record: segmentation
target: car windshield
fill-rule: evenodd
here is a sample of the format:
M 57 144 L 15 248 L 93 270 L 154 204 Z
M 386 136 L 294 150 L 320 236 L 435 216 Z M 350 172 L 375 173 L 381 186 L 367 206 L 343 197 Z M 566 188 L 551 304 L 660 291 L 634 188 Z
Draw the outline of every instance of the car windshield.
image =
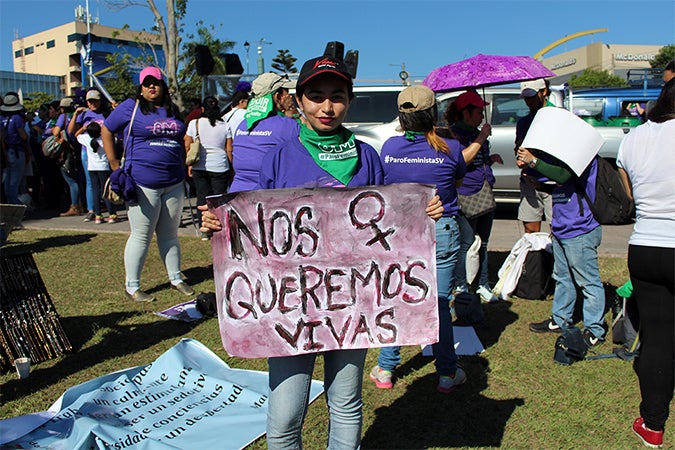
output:
M 380 92 L 374 92 L 354 92 L 355 96 L 344 122 L 351 123 L 385 123 L 394 120 L 397 116 L 397 110 L 396 106 L 397 102 L 398 91 Z

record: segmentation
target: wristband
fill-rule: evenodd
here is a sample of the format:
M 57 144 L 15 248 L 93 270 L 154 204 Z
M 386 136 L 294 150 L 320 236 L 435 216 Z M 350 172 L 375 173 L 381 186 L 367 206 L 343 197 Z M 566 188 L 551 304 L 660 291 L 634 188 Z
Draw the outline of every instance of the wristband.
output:
M 538 160 L 537 158 L 533 158 L 528 164 L 530 168 L 535 168 L 536 164 L 537 164 Z

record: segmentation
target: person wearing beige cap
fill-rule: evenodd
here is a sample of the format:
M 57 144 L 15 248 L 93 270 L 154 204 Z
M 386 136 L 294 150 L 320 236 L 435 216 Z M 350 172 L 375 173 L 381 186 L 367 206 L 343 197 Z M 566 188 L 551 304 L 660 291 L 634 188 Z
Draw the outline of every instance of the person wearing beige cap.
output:
M 14 92 L 9 92 L 2 98 L 0 126 L 3 131 L 2 154 L 2 168 L 3 190 L 8 204 L 21 204 L 19 197 L 19 187 L 24 176 L 26 164 L 29 160 L 30 156 L 27 146 L 28 136 L 24 129 L 23 106 L 20 102 L 18 94 Z
M 518 211 L 518 220 L 522 221 L 525 233 L 541 232 L 541 222 L 544 218 L 550 223 L 552 215 L 552 202 L 551 195 L 554 185 L 549 180 L 534 169 L 528 168 L 521 171 L 520 186 L 520 203 Z M 548 100 L 550 89 L 547 81 L 542 78 L 521 83 L 521 92 L 520 96 L 525 102 L 531 113 L 519 119 L 516 125 L 516 130 L 514 154 L 522 143 L 537 112 L 545 106 L 553 106 Z
M 253 97 L 249 100 L 244 118 L 233 134 L 232 165 L 234 172 L 234 177 L 229 192 L 237 192 L 251 190 L 257 186 L 260 163 L 264 155 L 281 141 L 292 138 L 297 137 L 299 128 L 298 122 L 284 115 L 294 102 L 288 90 L 295 87 L 296 83 L 286 76 L 269 72 L 262 74 L 253 81 L 251 90 Z
M 443 206 L 442 217 L 436 221 L 436 269 L 438 288 L 439 338 L 437 343 L 432 345 L 438 377 L 437 392 L 448 394 L 466 381 L 466 374 L 457 364 L 457 358 L 454 348 L 454 338 L 449 304 L 455 283 L 455 266 L 465 262 L 460 260 L 460 232 L 457 220 L 459 213 L 457 190 L 466 172 L 466 164 L 462 153 L 463 147 L 456 139 L 440 137 L 436 131 L 437 112 L 435 96 L 432 90 L 425 86 L 414 86 L 404 89 L 398 97 L 399 122 L 406 135 L 392 137 L 384 143 L 380 157 L 384 170 L 385 184 L 400 183 L 420 183 L 435 184 Z M 377 364 L 368 375 L 378 388 L 391 390 L 393 370 L 400 362 L 400 347 L 385 347 L 380 350 Z M 490 128 L 486 128 L 481 139 L 486 139 Z
M 68 134 L 79 141 L 79 136 L 86 131 L 88 125 L 93 122 L 102 125 L 105 119 L 110 113 L 110 108 L 108 103 L 103 101 L 102 94 L 94 88 L 87 91 L 85 95 L 87 106 L 78 106 L 75 110 L 72 119 L 68 125 Z M 89 156 L 86 145 L 81 145 L 81 159 L 85 176 L 86 196 L 85 194 L 88 212 L 83 221 L 88 222 L 94 221 L 97 223 L 102 223 L 102 218 L 100 214 L 100 203 L 95 204 L 101 196 L 96 193 L 95 184 L 98 182 L 91 177 L 89 166 Z M 108 223 L 116 223 L 117 217 L 113 210 L 108 219 Z M 105 157 L 105 152 L 101 151 L 100 155 L 93 155 L 96 156 Z M 99 172 L 101 167 L 97 167 L 95 171 Z M 96 210 L 99 210 L 97 215 Z M 99 190 L 103 185 L 102 183 Z
M 458 189 L 458 194 L 465 196 L 471 196 L 476 194 L 487 185 L 491 188 L 496 181 L 491 167 L 494 163 L 504 164 L 501 156 L 497 154 L 491 154 L 489 140 L 480 137 L 486 127 L 491 131 L 489 124 L 482 124 L 484 119 L 484 107 L 488 104 L 474 91 L 468 91 L 458 96 L 446 111 L 446 122 L 451 125 L 451 131 L 466 148 L 463 152 L 464 158 L 467 164 L 467 172 L 463 184 Z M 475 234 L 481 238 L 481 245 L 479 253 L 480 261 L 480 267 L 476 291 L 484 302 L 493 302 L 498 300 L 492 293 L 488 281 L 488 253 L 487 248 L 494 217 L 494 209 L 476 217 L 460 217 L 460 226 L 462 230 L 462 248 L 460 258 L 464 258 L 469 247 L 473 241 Z M 459 265 L 458 280 L 458 291 L 464 291 L 471 287 L 476 285 L 476 280 L 471 281 L 469 288 L 461 277 L 466 275 L 461 264 Z M 466 233 L 466 225 L 467 221 L 471 231 Z M 473 145 L 477 143 L 481 146 Z

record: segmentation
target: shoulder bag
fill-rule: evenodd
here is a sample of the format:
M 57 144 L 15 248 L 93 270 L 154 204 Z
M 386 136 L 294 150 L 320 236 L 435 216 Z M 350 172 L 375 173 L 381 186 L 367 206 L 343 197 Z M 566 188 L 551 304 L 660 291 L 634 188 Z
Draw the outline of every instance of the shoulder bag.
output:
M 186 165 L 191 166 L 198 162 L 200 158 L 200 149 L 201 145 L 200 141 L 198 127 L 199 119 L 198 117 L 195 121 L 196 135 L 193 141 L 190 145 L 187 153 L 186 160 Z
M 127 135 L 123 145 L 123 152 L 119 168 L 113 172 L 111 174 L 106 181 L 103 188 L 102 198 L 116 205 L 121 205 L 125 203 L 125 199 L 124 192 L 127 192 L 129 186 L 135 188 L 135 183 L 130 174 L 125 171 L 125 163 L 126 149 L 129 142 L 134 119 L 140 103 L 137 99 L 129 124 Z
M 458 199 L 462 213 L 463 213 L 468 220 L 472 219 L 488 213 L 496 209 L 496 204 L 492 188 L 486 178 L 481 188 L 476 194 L 470 195 L 464 195 L 458 194 Z

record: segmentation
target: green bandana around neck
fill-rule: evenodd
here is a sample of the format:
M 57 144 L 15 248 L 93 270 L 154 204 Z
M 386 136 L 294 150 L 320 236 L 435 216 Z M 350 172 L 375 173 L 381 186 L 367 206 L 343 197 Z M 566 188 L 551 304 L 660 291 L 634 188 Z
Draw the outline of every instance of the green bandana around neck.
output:
M 415 138 L 415 136 L 424 135 L 426 134 L 423 132 L 418 132 L 406 130 L 404 135 L 406 139 L 412 142 L 414 142 Z
M 274 106 L 274 102 L 271 93 L 266 95 L 249 100 L 245 115 L 245 119 L 247 124 L 247 130 L 249 130 L 259 121 L 268 117 Z
M 350 182 L 354 174 L 358 160 L 358 154 L 354 134 L 341 125 L 337 133 L 326 136 L 319 135 L 313 130 L 302 124 L 300 128 L 300 140 L 303 145 L 309 152 L 316 164 L 338 180 L 345 186 Z

